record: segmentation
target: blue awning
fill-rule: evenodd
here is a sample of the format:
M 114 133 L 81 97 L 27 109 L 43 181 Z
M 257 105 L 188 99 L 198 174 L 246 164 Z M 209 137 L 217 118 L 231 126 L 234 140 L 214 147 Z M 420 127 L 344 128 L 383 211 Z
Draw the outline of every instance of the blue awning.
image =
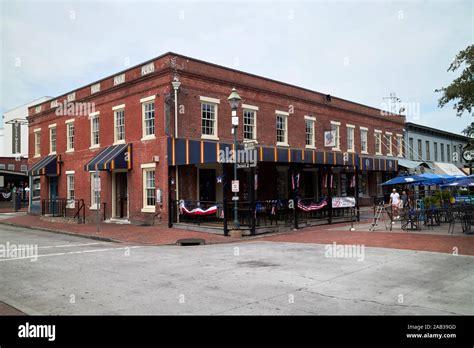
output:
M 60 175 L 60 155 L 48 155 L 40 160 L 32 166 L 28 173 L 30 176 L 43 175 Z
M 107 147 L 100 152 L 85 165 L 84 168 L 87 171 L 103 171 L 101 170 L 110 171 L 116 169 L 126 169 L 128 170 L 132 169 L 132 144 L 121 144 Z

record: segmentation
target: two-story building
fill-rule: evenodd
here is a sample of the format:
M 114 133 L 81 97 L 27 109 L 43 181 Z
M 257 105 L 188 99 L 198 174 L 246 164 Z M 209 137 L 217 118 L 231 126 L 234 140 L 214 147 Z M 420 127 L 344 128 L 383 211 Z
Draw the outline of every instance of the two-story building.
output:
M 384 193 L 380 184 L 397 173 L 397 158 L 403 157 L 403 139 L 404 117 L 400 115 L 387 115 L 381 110 L 299 87 L 172 53 L 167 53 L 159 57 L 37 105 L 29 108 L 30 172 L 32 183 L 40 183 L 43 206 L 58 198 L 67 200 L 67 209 L 76 210 L 84 206 L 86 216 L 93 220 L 99 208 L 101 220 L 140 223 L 214 223 L 225 215 L 231 220 L 234 139 L 231 108 L 227 99 L 234 87 L 241 98 L 236 114 L 238 125 L 236 129 L 237 151 L 249 156 L 237 171 L 239 183 L 237 196 L 240 215 L 248 218 L 257 215 L 273 224 L 291 217 L 276 216 L 291 199 L 301 201 L 301 210 L 325 206 L 325 210 L 373 201 L 373 197 Z M 253 213 L 247 214 L 250 206 Z
M 437 174 L 460 175 L 465 175 L 464 166 L 467 164 L 462 155 L 464 147 L 469 143 L 469 138 L 465 136 L 426 126 L 410 122 L 406 122 L 405 127 L 405 153 L 407 161 L 402 161 L 401 164 L 408 163 L 407 167 L 413 167 L 408 169 L 416 169 L 416 165 L 423 162 L 428 169 L 427 170 Z

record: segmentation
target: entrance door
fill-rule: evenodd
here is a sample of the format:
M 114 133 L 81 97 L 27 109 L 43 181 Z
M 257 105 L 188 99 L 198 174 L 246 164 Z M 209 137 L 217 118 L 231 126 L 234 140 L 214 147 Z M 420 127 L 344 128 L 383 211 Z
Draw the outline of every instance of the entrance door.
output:
M 199 169 L 199 200 L 203 201 L 216 202 L 216 173 L 214 169 Z
M 128 218 L 128 197 L 127 176 L 127 172 L 116 172 L 115 175 L 115 209 L 114 216 L 120 218 Z
M 49 213 L 55 215 L 57 215 L 56 214 L 58 210 L 58 202 L 56 201 L 58 194 L 58 177 L 56 176 L 53 176 L 49 177 L 49 197 L 50 201 Z

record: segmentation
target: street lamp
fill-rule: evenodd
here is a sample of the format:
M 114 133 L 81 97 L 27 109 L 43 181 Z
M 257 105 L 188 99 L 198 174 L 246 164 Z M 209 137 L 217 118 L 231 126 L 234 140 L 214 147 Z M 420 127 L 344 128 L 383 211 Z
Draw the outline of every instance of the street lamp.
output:
M 237 149 L 237 141 L 236 134 L 239 123 L 239 119 L 237 115 L 237 111 L 241 98 L 238 94 L 235 88 L 233 88 L 230 95 L 229 94 L 228 100 L 232 110 L 232 121 L 234 140 L 234 149 L 233 153 L 234 167 L 234 181 L 237 181 L 237 155 L 236 157 Z M 234 229 L 240 229 L 238 218 L 238 205 L 237 198 L 238 200 L 237 192 L 233 192 L 234 208 Z

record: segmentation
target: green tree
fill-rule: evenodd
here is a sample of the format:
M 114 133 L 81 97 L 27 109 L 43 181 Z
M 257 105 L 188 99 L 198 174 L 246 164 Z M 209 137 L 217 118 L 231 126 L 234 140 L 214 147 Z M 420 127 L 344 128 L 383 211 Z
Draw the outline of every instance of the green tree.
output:
M 464 65 L 465 67 L 460 76 L 453 81 L 449 86 L 434 91 L 444 93 L 438 102 L 438 106 L 442 108 L 448 103 L 452 101 L 454 102 L 453 108 L 459 117 L 466 111 L 471 114 L 474 104 L 474 45 L 470 45 L 465 49 L 459 52 L 456 56 L 454 60 L 450 65 L 447 71 L 455 71 Z M 470 127 L 469 125 L 466 129 Z
M 465 128 L 462 132 L 464 134 L 469 137 L 474 137 L 474 122 L 472 123 Z

